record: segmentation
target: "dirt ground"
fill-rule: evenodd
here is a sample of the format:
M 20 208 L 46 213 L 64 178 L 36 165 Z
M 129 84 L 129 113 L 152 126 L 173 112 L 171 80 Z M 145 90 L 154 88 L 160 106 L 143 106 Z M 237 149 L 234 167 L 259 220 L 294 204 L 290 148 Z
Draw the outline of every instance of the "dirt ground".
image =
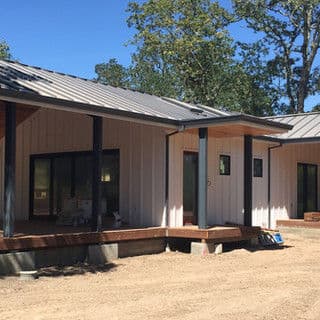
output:
M 286 241 L 286 248 L 275 250 L 260 250 L 234 249 L 217 256 L 212 255 L 201 258 L 182 253 L 166 253 L 155 255 L 120 259 L 104 267 L 77 266 L 60 269 L 45 269 L 37 281 L 21 281 L 14 277 L 0 279 L 0 319 L 167 319 L 287 319 L 320 319 L 320 237 L 303 238 L 298 234 L 283 234 Z

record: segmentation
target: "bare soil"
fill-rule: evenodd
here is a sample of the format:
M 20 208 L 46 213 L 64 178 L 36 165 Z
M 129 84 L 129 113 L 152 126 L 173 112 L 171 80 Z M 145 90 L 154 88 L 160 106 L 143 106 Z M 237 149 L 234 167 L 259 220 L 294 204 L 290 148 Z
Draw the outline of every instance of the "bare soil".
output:
M 8 277 L 0 280 L 0 319 L 168 319 L 289 319 L 320 319 L 320 237 L 304 238 L 299 234 L 283 234 L 286 241 L 286 246 L 276 250 L 259 250 L 235 248 L 218 256 L 210 255 L 202 258 L 183 253 L 169 253 L 120 259 L 109 265 L 98 267 L 82 265 L 65 268 L 52 268 L 41 270 L 40 279 L 33 281 L 22 281 L 15 277 Z

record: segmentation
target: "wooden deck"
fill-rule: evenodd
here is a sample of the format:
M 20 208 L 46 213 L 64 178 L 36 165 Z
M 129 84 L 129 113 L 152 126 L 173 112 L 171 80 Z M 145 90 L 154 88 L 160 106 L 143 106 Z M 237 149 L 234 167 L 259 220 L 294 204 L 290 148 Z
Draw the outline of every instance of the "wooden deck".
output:
M 260 228 L 254 227 L 232 226 L 216 226 L 205 229 L 199 229 L 195 226 L 175 228 L 157 227 L 141 228 L 137 229 L 129 228 L 125 228 L 114 230 L 107 228 L 101 232 L 90 232 L 89 228 L 85 227 L 69 227 L 57 226 L 53 223 L 43 222 L 25 222 L 16 224 L 16 232 L 13 238 L 4 238 L 0 233 L 0 251 L 26 250 L 73 246 L 87 245 L 101 243 L 109 243 L 125 241 L 160 238 L 178 238 L 193 239 L 207 241 L 229 242 L 246 240 L 257 236 L 259 232 Z
M 203 240 L 210 241 L 218 240 L 222 242 L 227 242 L 247 240 L 257 236 L 260 230 L 260 227 L 231 226 L 217 226 L 211 227 L 207 229 L 198 229 L 197 226 L 184 226 L 186 227 L 172 228 L 168 228 L 167 235 L 168 233 L 168 237 L 178 238 L 197 239 Z
M 277 220 L 276 225 L 277 223 L 277 227 L 287 227 L 304 228 L 315 228 L 320 229 L 320 221 L 305 221 L 302 219 L 290 219 L 286 220 Z

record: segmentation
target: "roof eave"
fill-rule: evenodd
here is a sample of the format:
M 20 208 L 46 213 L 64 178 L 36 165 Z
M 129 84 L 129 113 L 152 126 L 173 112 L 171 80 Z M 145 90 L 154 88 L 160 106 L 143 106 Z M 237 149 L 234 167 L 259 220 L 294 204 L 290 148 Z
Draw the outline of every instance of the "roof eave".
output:
M 310 137 L 292 138 L 284 138 L 265 136 L 258 136 L 254 138 L 256 139 L 268 142 L 277 142 L 283 144 L 290 144 L 311 143 L 315 143 L 320 142 L 320 137 Z
M 82 103 L 74 101 L 66 100 L 44 96 L 27 92 L 16 91 L 0 88 L 0 100 L 8 101 L 27 105 L 66 111 L 80 113 L 88 115 L 97 115 L 120 120 L 141 122 L 152 125 L 160 125 L 169 128 L 179 128 L 179 121 L 173 119 L 157 117 L 124 110 L 118 110 L 111 108 L 89 104 Z
M 180 120 L 165 118 L 124 110 L 120 110 L 107 107 L 56 98 L 44 96 L 28 92 L 10 90 L 8 89 L 0 88 L 0 100 L 9 101 L 28 105 L 80 113 L 90 115 L 95 115 L 127 121 L 144 122 L 142 123 L 153 125 L 159 125 L 163 127 L 177 129 L 183 127 L 187 129 L 193 128 L 209 127 L 226 124 L 244 124 L 261 128 L 267 128 L 270 130 L 270 134 L 275 133 L 282 133 L 292 129 L 291 125 L 281 123 L 243 114 L 223 116 L 221 117 L 211 117 L 199 119 Z
M 181 121 L 181 125 L 182 125 L 186 128 L 194 128 L 207 127 L 228 124 L 232 123 L 235 124 L 244 124 L 256 127 L 263 128 L 269 128 L 270 132 L 284 133 L 293 128 L 293 126 L 286 124 L 280 123 L 273 121 L 263 119 L 253 116 L 242 114 L 232 115 L 220 117 L 201 119 Z

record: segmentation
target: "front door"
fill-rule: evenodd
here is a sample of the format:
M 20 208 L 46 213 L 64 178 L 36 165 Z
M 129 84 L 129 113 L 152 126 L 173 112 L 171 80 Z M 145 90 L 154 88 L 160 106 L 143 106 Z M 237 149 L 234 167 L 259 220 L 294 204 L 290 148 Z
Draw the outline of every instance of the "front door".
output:
M 198 185 L 198 154 L 195 152 L 184 152 L 183 163 L 183 224 L 197 224 L 197 207 Z
M 297 193 L 297 217 L 303 219 L 304 217 L 304 212 L 316 211 L 318 210 L 317 199 L 317 188 L 318 190 L 317 181 L 317 165 L 312 164 L 298 163 L 297 180 L 298 180 Z

